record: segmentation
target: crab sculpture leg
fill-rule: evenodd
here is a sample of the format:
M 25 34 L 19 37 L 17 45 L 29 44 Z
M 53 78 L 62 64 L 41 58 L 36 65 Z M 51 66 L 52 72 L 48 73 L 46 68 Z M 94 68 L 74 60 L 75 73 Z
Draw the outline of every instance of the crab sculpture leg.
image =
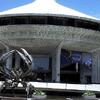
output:
M 18 67 L 16 66 L 13 68 L 9 69 L 6 67 L 7 68 L 0 67 L 0 73 L 2 73 L 6 80 L 11 80 L 10 87 L 11 85 L 13 89 L 15 87 L 20 83 L 26 88 L 27 86 L 25 81 L 22 80 L 24 79 L 28 76 L 33 75 L 32 68 L 32 62 L 33 60 L 31 56 L 25 49 L 21 48 L 22 52 L 22 54 L 20 51 L 16 50 L 12 50 L 4 54 L 0 57 L 0 61 L 3 62 L 5 62 L 9 57 L 15 53 L 17 53 L 23 60 L 25 64 L 26 62 L 27 67 L 28 67 L 27 71 L 24 72 L 21 67 L 22 66 Z M 8 84 L 10 81 L 5 81 L 4 84 L 6 86 L 5 84 Z M 6 72 L 7 70 L 7 74 Z

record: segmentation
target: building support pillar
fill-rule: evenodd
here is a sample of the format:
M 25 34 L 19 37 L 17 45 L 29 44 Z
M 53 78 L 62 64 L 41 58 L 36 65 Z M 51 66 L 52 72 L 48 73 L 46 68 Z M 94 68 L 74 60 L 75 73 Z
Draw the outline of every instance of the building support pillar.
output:
M 83 61 L 85 57 L 85 55 L 86 54 L 82 53 L 82 62 L 80 70 L 80 81 L 82 84 L 86 83 L 85 76 L 85 67 L 83 63 L 85 62 Z
M 20 57 L 16 52 L 15 57 L 15 67 L 19 68 L 20 66 Z
M 100 50 L 93 52 L 92 57 L 93 62 L 92 67 L 92 83 L 100 83 Z
M 52 81 L 55 82 L 60 82 L 60 57 L 61 53 L 62 41 L 56 48 L 52 54 Z
M 12 55 L 10 56 L 9 57 L 6 61 L 6 65 L 5 63 L 4 68 L 7 73 L 7 70 L 5 68 L 6 68 L 10 70 L 12 67 Z M 6 51 L 6 53 L 10 51 L 10 49 L 8 45 L 4 43 L 5 42 L 0 40 L 0 44 L 3 45 Z
M 91 78 L 92 70 L 91 66 L 86 66 L 85 64 L 87 60 L 89 60 L 90 57 L 91 59 L 91 54 L 89 53 L 82 53 L 82 64 L 80 70 L 80 80 L 82 84 L 91 83 L 90 81 L 89 83 L 87 78 L 90 77 Z M 91 79 L 89 80 L 91 81 Z
M 10 55 L 6 61 L 6 66 L 5 67 L 10 70 L 11 70 L 12 66 L 12 55 Z M 8 48 L 10 47 L 6 48 L 6 52 L 10 52 L 10 48 Z

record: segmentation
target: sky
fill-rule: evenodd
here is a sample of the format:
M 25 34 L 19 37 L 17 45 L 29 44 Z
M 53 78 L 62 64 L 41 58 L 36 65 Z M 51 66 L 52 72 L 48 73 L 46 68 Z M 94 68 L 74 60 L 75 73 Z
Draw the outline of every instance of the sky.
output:
M 100 19 L 100 0 L 56 0 L 57 2 L 65 6 L 76 10 L 84 13 L 88 15 L 93 16 Z M 33 2 L 35 0 L 0 0 L 0 12 L 10 9 L 20 6 Z

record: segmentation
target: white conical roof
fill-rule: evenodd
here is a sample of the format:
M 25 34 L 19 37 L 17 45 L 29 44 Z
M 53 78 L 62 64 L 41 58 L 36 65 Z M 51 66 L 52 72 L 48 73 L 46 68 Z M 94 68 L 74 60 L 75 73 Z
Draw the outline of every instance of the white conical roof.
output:
M 14 8 L 10 10 L 5 11 L 0 13 L 0 15 L 4 15 L 13 14 L 11 15 L 16 14 L 52 14 L 57 15 L 55 14 L 63 15 L 67 15 L 68 16 L 69 15 L 70 16 L 83 17 L 91 19 L 94 19 L 99 20 L 97 18 L 90 16 L 87 15 L 80 12 L 74 10 L 67 7 L 65 7 L 59 4 L 54 0 L 35 0 L 35 1 L 31 3 L 20 7 Z

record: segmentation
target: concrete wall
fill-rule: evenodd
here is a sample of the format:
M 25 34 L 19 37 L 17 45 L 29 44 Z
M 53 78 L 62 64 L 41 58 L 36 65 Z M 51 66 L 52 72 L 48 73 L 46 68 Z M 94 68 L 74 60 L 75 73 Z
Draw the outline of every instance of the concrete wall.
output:
M 93 59 L 92 72 L 92 83 L 99 83 L 100 85 L 100 50 L 93 52 Z

